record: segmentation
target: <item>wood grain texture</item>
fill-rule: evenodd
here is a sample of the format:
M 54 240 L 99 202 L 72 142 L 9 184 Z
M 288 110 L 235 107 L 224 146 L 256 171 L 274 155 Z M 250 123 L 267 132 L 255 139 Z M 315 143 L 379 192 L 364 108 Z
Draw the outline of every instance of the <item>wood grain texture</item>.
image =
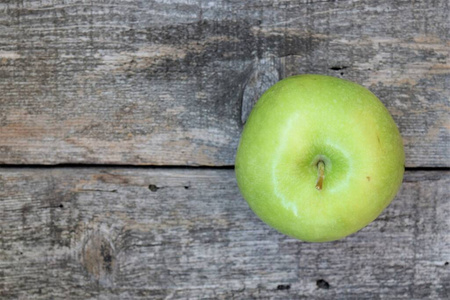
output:
M 96 163 L 100 164 L 173 165 L 232 165 L 242 126 L 253 103 L 268 86 L 280 78 L 299 73 L 318 73 L 334 75 L 355 81 L 371 89 L 387 106 L 397 123 L 404 138 L 407 167 L 450 166 L 450 59 L 450 10 L 448 0 L 420 1 L 305 1 L 220 1 L 154 0 L 64 1 L 60 0 L 12 1 L 0 2 L 0 163 L 17 164 Z
M 358 233 L 338 242 L 316 244 L 304 243 L 281 235 L 264 224 L 254 215 L 240 196 L 235 182 L 233 170 L 121 169 L 110 168 L 98 169 L 0 169 L 0 201 L 1 209 L 0 293 L 2 299 L 199 299 L 251 299 L 450 299 L 450 172 L 406 172 L 404 183 L 398 196 L 377 220 Z

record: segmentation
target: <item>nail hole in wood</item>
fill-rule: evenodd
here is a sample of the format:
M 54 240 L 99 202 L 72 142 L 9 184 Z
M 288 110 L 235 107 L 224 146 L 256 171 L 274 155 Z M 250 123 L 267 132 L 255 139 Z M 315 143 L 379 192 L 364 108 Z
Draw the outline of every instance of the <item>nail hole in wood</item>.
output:
M 155 192 L 160 188 L 153 184 L 150 184 L 148 187 L 150 191 Z
M 330 287 L 329 283 L 323 279 L 320 279 L 316 281 L 316 284 L 319 289 L 329 289 Z
M 447 266 L 449 265 L 449 262 L 445 262 L 444 265 Z
M 185 190 L 189 189 L 189 186 L 184 186 L 184 189 L 187 189 Z
M 60 203 L 59 208 L 64 208 L 64 206 L 65 205 L 61 204 Z
M 343 70 L 348 68 L 348 66 L 334 66 L 330 68 L 330 70 L 339 71 L 339 70 Z
M 288 290 L 292 287 L 288 284 L 286 285 L 283 284 L 281 284 L 277 286 L 277 290 Z

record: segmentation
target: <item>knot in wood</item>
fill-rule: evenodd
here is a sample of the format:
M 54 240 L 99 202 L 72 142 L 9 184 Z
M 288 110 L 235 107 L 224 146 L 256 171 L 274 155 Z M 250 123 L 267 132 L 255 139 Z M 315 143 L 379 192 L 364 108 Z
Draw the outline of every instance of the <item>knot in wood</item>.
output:
M 81 263 L 92 277 L 100 283 L 104 285 L 111 285 L 113 282 L 113 277 L 116 264 L 116 257 L 113 245 L 107 238 L 98 233 L 93 233 L 86 238 L 82 248 Z
M 266 57 L 268 58 L 259 59 L 254 62 L 251 67 L 251 71 L 243 88 L 241 104 L 241 121 L 244 125 L 254 105 L 262 95 L 264 92 L 281 79 L 284 75 L 284 60 L 277 57 Z

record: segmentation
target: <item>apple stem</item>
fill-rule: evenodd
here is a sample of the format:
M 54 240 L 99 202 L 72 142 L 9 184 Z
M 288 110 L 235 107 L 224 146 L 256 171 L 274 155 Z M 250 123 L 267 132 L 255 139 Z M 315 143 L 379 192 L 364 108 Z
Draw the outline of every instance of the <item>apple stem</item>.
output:
M 315 186 L 318 191 L 322 190 L 324 177 L 325 165 L 323 161 L 321 160 L 320 160 L 317 165 L 318 169 L 318 178 Z

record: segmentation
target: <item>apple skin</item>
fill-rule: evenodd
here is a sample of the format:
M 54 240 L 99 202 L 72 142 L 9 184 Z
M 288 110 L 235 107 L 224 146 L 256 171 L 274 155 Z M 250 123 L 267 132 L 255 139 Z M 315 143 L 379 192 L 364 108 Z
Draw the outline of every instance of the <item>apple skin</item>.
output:
M 401 135 L 389 112 L 377 97 L 364 87 L 349 81 L 329 76 L 308 74 L 289 77 L 280 81 L 267 90 L 254 106 L 244 127 L 236 155 L 235 169 L 238 186 L 244 198 L 259 218 L 282 233 L 304 241 L 321 242 L 336 240 L 357 232 L 375 219 L 390 203 L 400 188 L 403 178 L 405 157 Z M 319 160 L 325 165 L 323 185 L 321 191 L 316 188 Z

